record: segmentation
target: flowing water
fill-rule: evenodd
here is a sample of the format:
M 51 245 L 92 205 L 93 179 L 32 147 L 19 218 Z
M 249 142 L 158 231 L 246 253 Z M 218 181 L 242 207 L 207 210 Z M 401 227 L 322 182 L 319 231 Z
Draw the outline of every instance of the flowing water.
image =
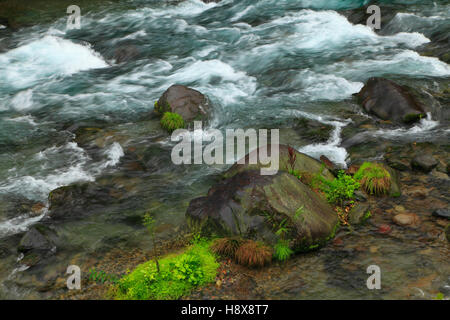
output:
M 195 88 L 208 96 L 215 110 L 208 126 L 224 130 L 228 128 L 286 128 L 292 119 L 303 117 L 334 127 L 327 142 L 315 143 L 285 136 L 287 140 L 301 151 L 316 157 L 324 154 L 344 167 L 351 160 L 346 149 L 341 146 L 343 129 L 351 122 L 341 110 L 355 111 L 352 95 L 360 90 L 370 76 L 386 76 L 426 92 L 448 86 L 450 66 L 434 57 L 421 56 L 415 49 L 429 42 L 431 34 L 444 30 L 450 24 L 450 6 L 447 1 L 383 1 L 404 6 L 380 35 L 365 25 L 352 25 L 339 11 L 361 7 L 368 1 L 314 0 L 230 0 L 206 4 L 198 0 L 189 0 L 178 3 L 159 1 L 124 1 L 92 6 L 87 11 L 82 7 L 81 30 L 66 30 L 66 13 L 56 14 L 58 18 L 12 32 L 5 28 L 0 29 L 0 107 L 0 201 L 5 209 L 0 211 L 0 241 L 10 241 L 46 215 L 31 216 L 29 212 L 11 215 L 6 208 L 13 201 L 47 202 L 50 190 L 77 182 L 115 183 L 128 191 L 126 200 L 80 220 L 63 226 L 58 231 L 68 239 L 70 251 L 49 261 L 49 265 L 62 266 L 77 253 L 94 253 L 113 239 L 121 239 L 121 247 L 149 245 L 141 228 L 128 222 L 148 209 L 156 213 L 162 237 L 170 237 L 183 221 L 186 207 L 191 199 L 204 194 L 225 167 L 200 165 L 180 167 L 172 165 L 169 158 L 172 141 L 160 132 L 157 121 L 151 119 L 153 104 L 171 84 L 180 83 Z M 411 128 L 380 129 L 366 134 L 376 138 L 397 141 L 447 141 L 450 132 L 439 112 L 439 102 L 430 98 L 433 106 L 428 118 Z M 131 146 L 154 170 L 137 178 L 118 174 L 118 165 Z M 70 127 L 79 124 L 102 128 L 101 134 L 95 135 L 97 148 L 92 150 L 75 141 Z M 27 270 L 18 269 L 17 255 L 4 259 L 0 271 L 2 278 L 26 274 Z M 122 64 L 114 60 L 115 49 L 125 47 L 137 52 L 135 58 Z M 33 289 L 14 289 L 10 285 L 2 294 L 7 297 L 33 297 Z M 324 283 L 316 288 L 314 297 L 338 297 L 341 292 L 330 294 Z M 397 254 L 395 240 L 387 241 L 390 257 Z M 285 298 L 303 298 L 294 292 Z

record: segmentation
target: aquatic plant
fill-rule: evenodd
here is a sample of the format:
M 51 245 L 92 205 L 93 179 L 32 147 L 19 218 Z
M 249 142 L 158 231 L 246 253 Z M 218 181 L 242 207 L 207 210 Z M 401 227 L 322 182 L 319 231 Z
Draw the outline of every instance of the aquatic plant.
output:
M 375 195 L 380 195 L 387 194 L 390 188 L 391 184 L 391 176 L 387 170 L 380 164 L 376 163 L 364 162 L 354 176 L 354 178 L 359 181 L 362 187 L 368 194 Z
M 247 240 L 237 249 L 235 254 L 235 258 L 238 264 L 250 267 L 262 267 L 270 263 L 272 259 L 273 253 L 272 248 L 269 247 L 260 242 L 251 240 Z
M 244 240 L 240 238 L 236 237 L 231 237 L 233 238 L 222 238 L 214 240 L 214 241 L 211 246 L 211 250 L 218 255 L 233 258 L 235 257 L 235 253 L 244 242 Z
M 273 256 L 276 260 L 280 261 L 284 261 L 288 260 L 293 253 L 294 253 L 290 248 L 287 240 L 280 240 L 275 244 L 274 248 L 274 252 Z
M 148 261 L 138 266 L 135 270 L 128 274 L 118 281 L 117 285 L 112 288 L 112 295 L 117 299 L 125 299 L 142 300 L 155 299 L 160 300 L 177 299 L 184 295 L 189 294 L 195 287 L 209 283 L 214 281 L 217 274 L 218 265 L 215 255 L 209 250 L 210 242 L 205 241 L 201 241 L 190 247 L 183 253 L 176 255 L 170 255 L 159 260 L 161 271 L 157 272 L 156 267 L 153 261 Z
M 176 113 L 169 112 L 165 112 L 163 116 L 160 121 L 161 126 L 165 129 L 170 133 L 171 133 L 177 129 L 180 129 L 185 127 L 185 123 L 181 115 L 180 115 Z

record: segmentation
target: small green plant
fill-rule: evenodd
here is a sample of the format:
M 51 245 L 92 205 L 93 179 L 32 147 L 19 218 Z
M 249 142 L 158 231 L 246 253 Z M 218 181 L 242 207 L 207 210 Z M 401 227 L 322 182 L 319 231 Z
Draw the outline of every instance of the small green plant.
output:
M 345 174 L 343 170 L 340 170 L 337 177 L 331 181 L 322 178 L 322 183 L 320 187 L 322 191 L 326 194 L 327 200 L 331 203 L 336 204 L 343 205 L 343 201 L 351 199 L 354 197 L 354 191 L 358 189 L 361 185 L 351 176 Z
M 113 274 L 108 274 L 102 270 L 97 270 L 94 268 L 89 270 L 89 280 L 94 282 L 98 282 L 102 284 L 106 283 L 107 282 L 116 283 L 119 281 L 119 277 Z
M 287 165 L 286 170 L 287 168 L 288 173 L 296 177 L 300 180 L 301 178 L 301 173 L 300 171 L 295 169 L 296 157 L 296 153 L 295 149 L 289 146 L 288 149 L 288 156 Z
M 390 188 L 391 184 L 391 176 L 387 170 L 380 164 L 375 163 L 365 162 L 358 170 L 353 177 L 358 181 L 359 181 L 362 187 L 368 194 L 375 195 L 380 195 L 387 194 Z
M 160 260 L 161 271 L 158 272 L 153 261 L 148 261 L 138 266 L 135 270 L 121 278 L 113 288 L 112 293 L 116 299 L 137 300 L 143 300 L 154 299 L 159 300 L 174 299 L 178 299 L 184 295 L 189 294 L 194 288 L 214 281 L 216 276 L 219 265 L 216 260 L 216 256 L 209 250 L 210 242 L 204 241 L 200 241 L 190 247 L 184 252 L 180 254 L 166 256 Z
M 443 293 L 439 293 L 436 295 L 437 296 L 432 299 L 434 300 L 444 300 L 444 295 Z
M 274 249 L 274 258 L 279 261 L 284 261 L 288 260 L 293 253 L 294 252 L 290 249 L 288 241 L 284 240 L 280 240 L 275 244 Z
M 161 126 L 165 129 L 170 133 L 171 133 L 177 129 L 181 129 L 185 127 L 185 123 L 181 115 L 180 115 L 176 113 L 169 112 L 165 112 L 163 116 L 160 121 Z
M 144 226 L 146 227 L 150 234 L 152 239 L 153 247 L 153 254 L 158 274 L 160 271 L 159 263 L 158 259 L 156 242 L 155 237 L 155 220 L 151 213 L 147 212 L 144 216 L 143 221 Z

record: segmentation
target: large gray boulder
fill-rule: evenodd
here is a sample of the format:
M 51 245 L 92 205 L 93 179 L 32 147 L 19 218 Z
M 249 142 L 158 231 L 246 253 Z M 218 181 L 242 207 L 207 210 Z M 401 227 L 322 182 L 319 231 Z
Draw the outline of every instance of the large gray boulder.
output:
M 338 217 L 326 201 L 304 184 L 296 177 L 285 172 L 279 172 L 275 175 L 261 175 L 259 170 L 248 170 L 237 174 L 232 177 L 221 182 L 210 189 L 207 196 L 198 198 L 191 201 L 186 213 L 187 220 L 190 226 L 207 233 L 225 236 L 239 236 L 263 241 L 272 245 L 281 238 L 276 233 L 284 223 L 287 230 L 284 237 L 288 241 L 291 248 L 296 251 L 307 251 L 318 247 L 324 244 L 333 237 L 338 225 Z
M 374 77 L 369 79 L 365 85 L 357 95 L 358 98 L 364 109 L 369 113 L 374 115 L 383 120 L 390 120 L 394 122 L 408 124 L 416 121 L 426 116 L 424 108 L 408 91 L 407 89 L 388 79 Z

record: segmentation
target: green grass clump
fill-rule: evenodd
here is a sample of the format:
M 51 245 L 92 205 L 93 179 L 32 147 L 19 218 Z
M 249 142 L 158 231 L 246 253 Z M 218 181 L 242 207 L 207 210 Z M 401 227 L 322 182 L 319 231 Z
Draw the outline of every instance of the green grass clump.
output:
M 343 201 L 351 199 L 354 197 L 354 191 L 358 189 L 360 186 L 359 182 L 351 176 L 345 174 L 343 170 L 340 170 L 336 179 L 329 181 L 323 178 L 321 179 L 322 183 L 320 186 L 320 188 L 326 195 L 327 200 L 331 203 L 335 204 L 339 204 L 342 206 Z
M 391 184 L 391 176 L 387 170 L 380 164 L 375 163 L 365 162 L 354 175 L 354 178 L 359 181 L 362 187 L 368 194 L 373 195 L 380 195 L 387 194 L 390 188 Z
M 171 133 L 177 129 L 181 129 L 185 127 L 185 123 L 181 115 L 180 115 L 176 113 L 169 112 L 165 112 L 163 116 L 160 121 L 161 126 L 165 129 L 170 133 Z
M 281 240 L 277 242 L 274 247 L 274 258 L 279 261 L 283 261 L 283 262 L 289 259 L 292 254 L 294 253 L 290 248 L 287 241 Z
M 216 276 L 219 265 L 214 254 L 209 250 L 210 242 L 204 241 L 200 241 L 191 246 L 188 250 L 181 254 L 168 256 L 159 260 L 160 272 L 158 273 L 154 261 L 148 261 L 138 266 L 134 271 L 120 279 L 114 290 L 116 299 L 133 300 L 168 300 L 177 299 L 184 295 L 189 294 L 193 288 L 209 283 L 214 281 Z

